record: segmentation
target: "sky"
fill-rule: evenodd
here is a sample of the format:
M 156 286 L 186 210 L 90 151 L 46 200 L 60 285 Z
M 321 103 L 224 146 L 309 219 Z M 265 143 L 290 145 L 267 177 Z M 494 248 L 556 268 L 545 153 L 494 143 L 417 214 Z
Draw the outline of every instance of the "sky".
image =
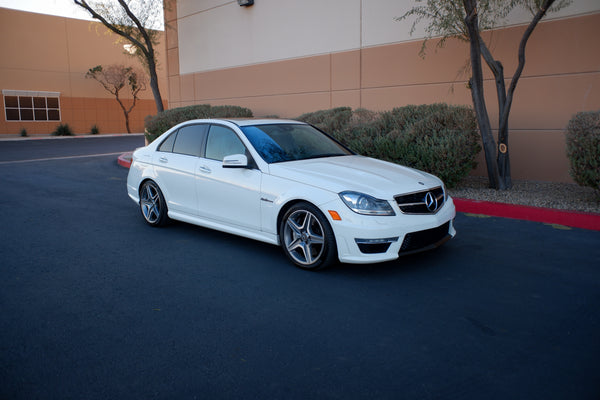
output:
M 89 20 L 92 20 L 91 16 L 86 11 L 75 5 L 72 0 L 0 0 L 0 7 L 8 8 L 26 11 L 73 18 Z

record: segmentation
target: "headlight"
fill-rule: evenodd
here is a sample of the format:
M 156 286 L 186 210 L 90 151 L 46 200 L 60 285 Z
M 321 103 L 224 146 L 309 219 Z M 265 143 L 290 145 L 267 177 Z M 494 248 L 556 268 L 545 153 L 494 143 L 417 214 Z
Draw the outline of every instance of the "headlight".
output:
M 374 198 L 374 197 L 361 193 L 347 191 L 339 194 L 340 197 L 345 204 L 353 211 L 359 214 L 365 215 L 384 216 L 394 216 L 395 213 L 388 201 Z

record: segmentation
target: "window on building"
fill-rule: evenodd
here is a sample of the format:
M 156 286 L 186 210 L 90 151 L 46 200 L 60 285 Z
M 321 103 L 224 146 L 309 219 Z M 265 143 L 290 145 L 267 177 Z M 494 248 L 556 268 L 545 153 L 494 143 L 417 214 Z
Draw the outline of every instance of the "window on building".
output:
M 60 92 L 54 92 L 18 91 L 10 90 L 2 90 L 4 101 L 5 117 L 7 121 L 61 121 L 60 110 Z

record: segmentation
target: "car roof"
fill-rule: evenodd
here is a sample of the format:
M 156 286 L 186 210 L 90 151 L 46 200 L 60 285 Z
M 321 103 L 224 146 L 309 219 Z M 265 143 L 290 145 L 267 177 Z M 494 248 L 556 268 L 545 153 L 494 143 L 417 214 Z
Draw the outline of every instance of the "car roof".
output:
M 185 121 L 181 124 L 198 123 L 205 123 L 224 122 L 228 122 L 236 125 L 240 127 L 247 126 L 257 125 L 280 124 L 302 124 L 306 125 L 306 122 L 285 119 L 265 118 L 210 118 L 206 119 L 197 119 Z
M 305 124 L 304 122 L 284 119 L 266 118 L 224 118 L 217 120 L 227 121 L 235 124 L 241 127 L 246 126 L 257 125 L 280 124 Z

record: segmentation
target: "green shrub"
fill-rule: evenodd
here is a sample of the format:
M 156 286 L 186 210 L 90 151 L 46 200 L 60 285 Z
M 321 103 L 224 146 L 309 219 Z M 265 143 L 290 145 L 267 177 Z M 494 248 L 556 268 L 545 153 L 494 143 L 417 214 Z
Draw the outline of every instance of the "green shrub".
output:
M 20 136 L 23 137 L 27 137 L 28 135 L 27 130 L 24 128 L 23 127 L 20 131 Z
M 99 129 L 95 123 L 91 128 L 90 132 L 92 135 L 96 135 L 99 134 Z
M 253 114 L 250 109 L 238 106 L 226 105 L 219 106 L 212 106 L 210 109 L 210 113 L 209 118 L 252 118 Z
M 579 185 L 594 188 L 600 195 L 600 110 L 591 112 L 581 112 L 574 115 L 568 123 L 566 136 L 567 150 L 567 155 L 570 161 L 570 173 L 572 177 Z
M 346 145 L 354 151 L 360 154 L 374 156 L 375 152 L 374 148 L 378 140 L 385 131 L 380 113 L 364 109 L 358 109 L 353 112 L 349 122 L 342 131 L 334 134 L 335 138 Z
M 349 123 L 353 113 L 351 107 L 341 107 L 333 109 L 323 110 L 304 114 L 294 119 L 311 124 L 324 131 L 335 136 L 335 133 L 344 129 Z
M 472 109 L 462 106 L 450 106 L 446 104 L 433 104 L 431 105 L 410 105 L 379 113 L 363 109 L 352 110 L 344 107 L 304 114 L 296 119 L 311 123 L 325 131 L 357 153 L 401 164 L 429 172 L 441 178 L 448 187 L 453 187 L 465 177 L 476 165 L 475 158 L 481 149 L 475 115 Z
M 59 124 L 55 131 L 50 134 L 53 136 L 73 136 L 73 133 L 71 129 L 68 124 Z
M 214 118 L 249 118 L 253 117 L 252 111 L 244 107 L 226 105 L 220 106 L 212 106 L 208 104 L 197 105 L 182 107 L 166 110 L 154 116 L 145 117 L 146 137 L 150 143 L 172 127 L 182 122 L 195 119 Z
M 476 167 L 475 157 L 481 150 L 475 114 L 469 107 L 450 106 L 443 104 L 434 104 L 425 106 L 409 106 L 402 110 L 396 109 L 388 114 L 383 114 L 389 129 L 394 126 L 398 128 L 388 133 L 383 141 L 387 147 L 377 147 L 374 156 L 422 170 L 433 173 L 442 179 L 448 187 L 454 187 Z

